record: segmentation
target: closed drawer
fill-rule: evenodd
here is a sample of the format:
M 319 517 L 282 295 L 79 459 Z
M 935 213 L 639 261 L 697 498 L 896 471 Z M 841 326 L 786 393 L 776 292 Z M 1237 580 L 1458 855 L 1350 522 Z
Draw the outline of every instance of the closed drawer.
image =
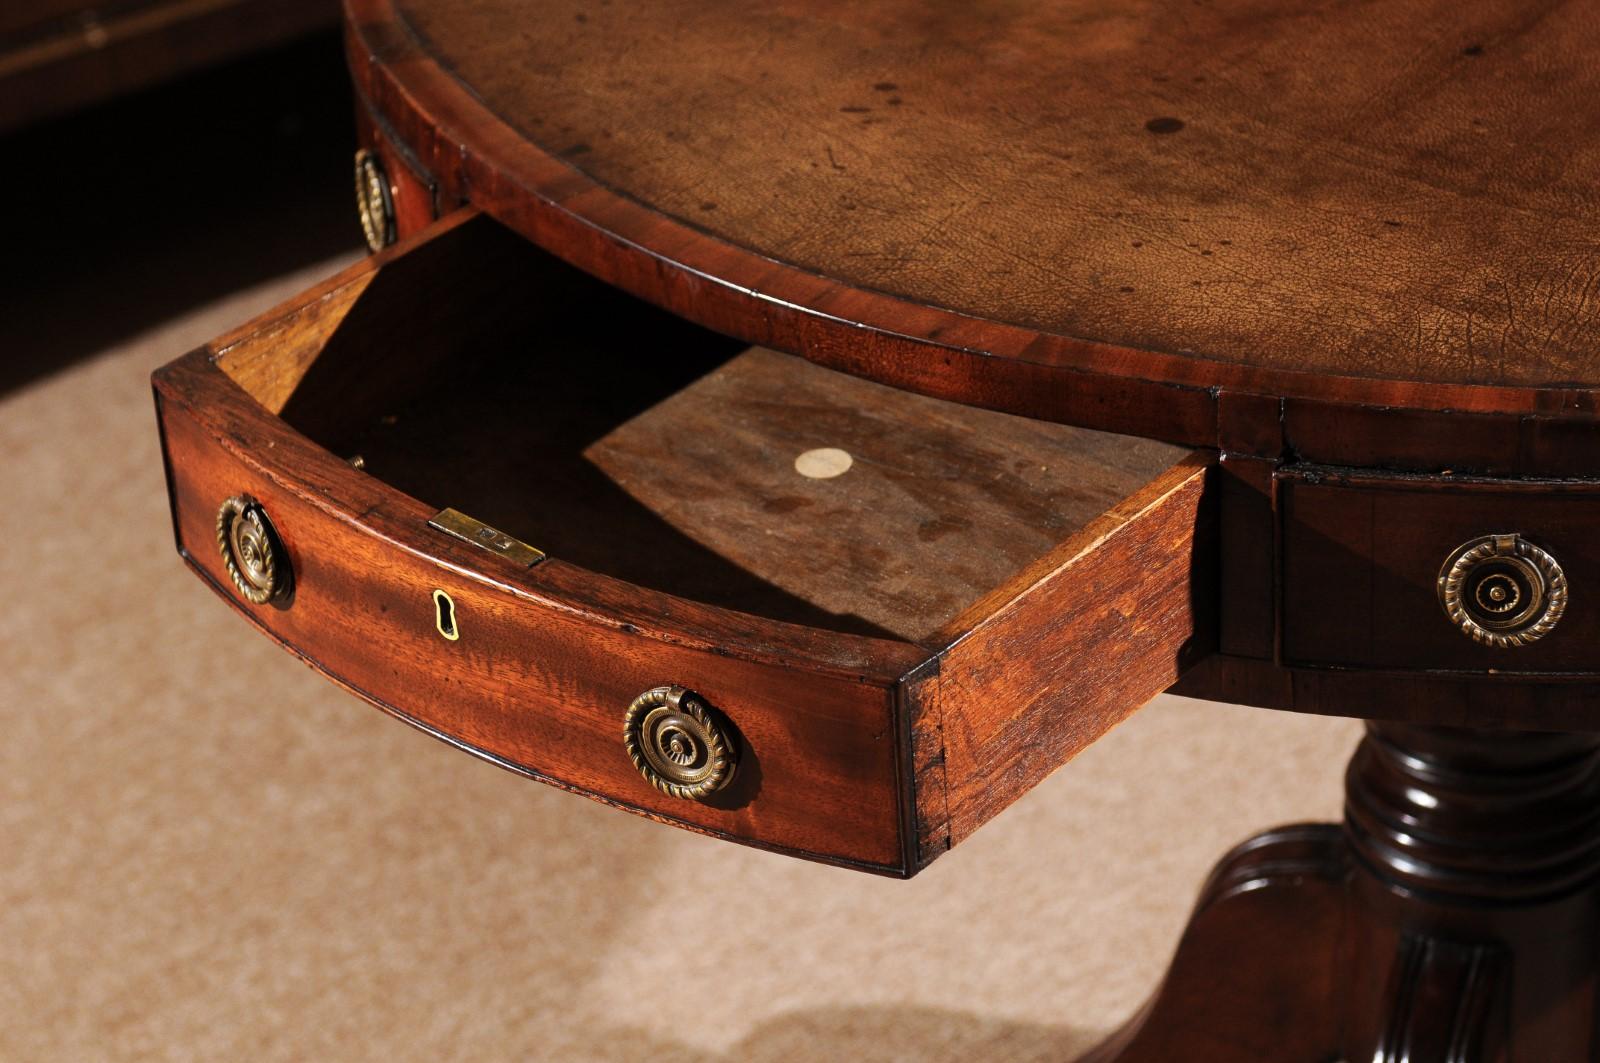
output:
M 820 860 L 909 875 L 993 815 L 1209 652 L 1213 565 L 1207 478 L 1210 455 L 960 407 L 845 377 L 791 356 L 742 346 L 667 316 L 559 264 L 486 218 L 463 211 L 158 372 L 155 384 L 179 550 L 190 566 L 252 623 L 328 676 L 387 711 L 504 767 L 670 823 Z M 262 552 L 273 557 L 270 598 L 261 591 Z M 447 507 L 481 523 L 452 524 Z
M 1593 676 L 1600 668 L 1600 596 L 1593 592 L 1600 583 L 1600 483 L 1505 481 L 1463 478 L 1354 475 L 1336 470 L 1301 468 L 1280 471 L 1282 606 L 1281 648 L 1284 664 L 1471 673 L 1486 675 Z

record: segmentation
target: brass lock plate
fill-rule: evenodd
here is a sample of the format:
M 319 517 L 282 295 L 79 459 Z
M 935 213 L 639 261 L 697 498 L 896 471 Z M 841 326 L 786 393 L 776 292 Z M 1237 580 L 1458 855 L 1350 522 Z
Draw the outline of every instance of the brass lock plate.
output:
M 473 544 L 525 568 L 534 566 L 546 558 L 546 553 L 453 508 L 445 508 L 428 521 L 429 526 L 457 538 Z

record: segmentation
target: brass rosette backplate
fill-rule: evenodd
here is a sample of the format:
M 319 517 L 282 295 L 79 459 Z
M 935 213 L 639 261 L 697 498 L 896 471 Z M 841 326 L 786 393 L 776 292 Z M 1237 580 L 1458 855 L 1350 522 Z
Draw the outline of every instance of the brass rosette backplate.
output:
M 1445 560 L 1438 577 L 1438 595 L 1444 611 L 1464 634 L 1482 644 L 1500 648 L 1523 646 L 1544 637 L 1556 626 L 1567 608 L 1568 586 L 1564 572 L 1551 554 L 1514 533 L 1479 537 L 1461 545 Z
M 630 759 L 641 775 L 659 791 L 681 799 L 704 800 L 730 783 L 737 767 L 737 747 L 731 730 L 725 720 L 696 695 L 680 686 L 660 686 L 640 694 L 628 708 L 624 722 L 624 744 Z
M 357 150 L 354 161 L 355 190 L 359 215 L 366 241 L 370 251 L 377 252 L 395 242 L 396 234 L 395 210 L 387 176 L 380 158 L 370 148 Z
M 285 598 L 289 590 L 291 575 L 287 557 L 272 525 L 261 505 L 248 495 L 235 495 L 224 502 L 219 510 L 216 522 L 216 533 L 219 550 L 236 589 L 249 601 L 258 605 Z

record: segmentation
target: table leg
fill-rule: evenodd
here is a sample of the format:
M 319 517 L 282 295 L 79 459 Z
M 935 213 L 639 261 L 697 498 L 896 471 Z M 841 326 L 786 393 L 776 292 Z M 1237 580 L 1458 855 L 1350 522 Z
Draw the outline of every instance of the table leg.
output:
M 1380 1063 L 1577 1063 L 1597 1058 L 1597 978 L 1600 949 L 1600 736 L 1473 730 L 1372 723 L 1348 767 L 1345 823 L 1282 828 L 1256 837 L 1226 856 L 1208 881 L 1164 983 L 1144 1010 L 1082 1063 L 1335 1063 L 1343 1060 Z

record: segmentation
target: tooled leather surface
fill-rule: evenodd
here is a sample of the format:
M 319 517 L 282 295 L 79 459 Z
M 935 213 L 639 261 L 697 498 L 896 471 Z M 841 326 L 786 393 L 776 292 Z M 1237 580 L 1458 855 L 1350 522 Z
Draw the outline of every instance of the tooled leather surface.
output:
M 1600 4 L 1503 0 L 1482 3 L 1237 0 L 1202 7 L 1185 3 L 1004 0 L 795 0 L 756 7 L 727 0 L 654 0 L 646 4 L 576 0 L 399 0 L 399 9 L 426 46 L 504 121 L 604 184 L 744 248 L 865 288 L 1046 332 L 1245 365 L 1413 381 L 1537 386 L 1600 384 L 1600 212 Z

